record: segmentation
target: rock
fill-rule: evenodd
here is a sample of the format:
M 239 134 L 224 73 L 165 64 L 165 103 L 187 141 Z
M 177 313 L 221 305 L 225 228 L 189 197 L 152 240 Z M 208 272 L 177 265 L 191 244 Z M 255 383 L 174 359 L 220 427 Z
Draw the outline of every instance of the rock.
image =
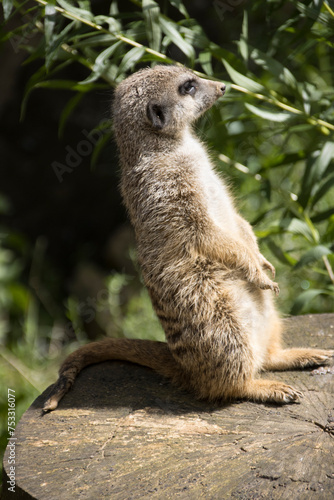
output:
M 7 490 L 9 447 L 4 458 L 4 487 L 3 500 L 11 498 L 44 500 L 99 499 L 217 499 L 235 498 L 239 500 L 260 499 L 328 499 L 334 497 L 333 451 L 334 419 L 334 376 L 332 371 L 311 375 L 311 370 L 274 373 L 269 377 L 289 383 L 305 394 L 300 404 L 282 406 L 238 401 L 218 406 L 197 401 L 189 394 L 174 387 L 170 383 L 148 369 L 126 362 L 105 362 L 85 369 L 78 378 L 73 388 L 61 402 L 57 410 L 42 416 L 41 408 L 50 388 L 37 398 L 23 416 L 16 429 L 15 436 L 16 461 L 15 496 Z M 290 318 L 286 320 L 286 345 L 334 348 L 334 313 Z

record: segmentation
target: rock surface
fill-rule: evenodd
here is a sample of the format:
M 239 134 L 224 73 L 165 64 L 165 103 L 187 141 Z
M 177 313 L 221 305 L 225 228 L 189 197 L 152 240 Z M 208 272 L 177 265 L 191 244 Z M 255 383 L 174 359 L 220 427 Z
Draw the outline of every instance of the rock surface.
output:
M 329 499 L 334 497 L 334 370 L 330 369 L 313 373 L 309 370 L 268 374 L 262 376 L 287 382 L 304 393 L 301 404 L 283 406 L 238 402 L 217 406 L 197 401 L 148 369 L 125 362 L 107 362 L 84 369 L 73 388 L 61 402 L 59 408 L 54 412 L 41 416 L 41 408 L 50 388 L 37 398 L 23 416 L 16 429 L 16 494 L 7 491 L 8 447 L 4 459 L 4 487 L 3 498 L 50 500 L 90 499 L 218 499 Z M 334 313 L 290 318 L 286 320 L 286 345 L 334 348 Z

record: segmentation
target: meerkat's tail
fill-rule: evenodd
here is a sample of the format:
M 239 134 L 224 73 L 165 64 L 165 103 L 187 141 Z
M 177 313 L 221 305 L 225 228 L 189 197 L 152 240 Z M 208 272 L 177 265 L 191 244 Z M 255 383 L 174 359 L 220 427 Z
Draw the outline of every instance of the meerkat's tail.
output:
M 101 341 L 88 344 L 75 351 L 66 358 L 59 371 L 59 377 L 53 388 L 51 393 L 43 408 L 44 412 L 51 411 L 57 408 L 59 402 L 72 386 L 76 377 L 83 368 L 89 365 L 109 360 L 121 360 L 128 361 L 149 367 L 167 378 L 174 378 L 179 370 L 179 368 L 168 347 L 167 343 L 155 341 L 128 339 L 105 339 Z

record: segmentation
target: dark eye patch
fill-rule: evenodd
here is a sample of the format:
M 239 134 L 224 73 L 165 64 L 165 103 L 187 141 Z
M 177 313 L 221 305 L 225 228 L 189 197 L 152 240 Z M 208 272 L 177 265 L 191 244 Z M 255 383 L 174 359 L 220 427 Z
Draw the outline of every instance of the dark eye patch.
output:
M 196 81 L 192 79 L 193 80 L 188 80 L 179 87 L 179 93 L 182 95 L 189 95 L 193 96 L 196 92 L 197 90 L 197 86 Z

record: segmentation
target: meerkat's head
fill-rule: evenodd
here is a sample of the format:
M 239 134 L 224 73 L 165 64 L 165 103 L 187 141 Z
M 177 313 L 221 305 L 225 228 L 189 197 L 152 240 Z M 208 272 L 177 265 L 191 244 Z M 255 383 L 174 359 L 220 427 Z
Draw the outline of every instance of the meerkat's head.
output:
M 201 114 L 212 106 L 218 98 L 224 95 L 226 86 L 222 83 L 210 81 L 200 78 L 187 68 L 176 66 L 167 66 L 160 65 L 138 71 L 123 81 L 116 89 L 113 108 L 114 122 L 116 133 L 119 129 L 123 130 L 129 127 L 135 130 L 168 136 L 178 136 L 188 125 L 198 118 Z

